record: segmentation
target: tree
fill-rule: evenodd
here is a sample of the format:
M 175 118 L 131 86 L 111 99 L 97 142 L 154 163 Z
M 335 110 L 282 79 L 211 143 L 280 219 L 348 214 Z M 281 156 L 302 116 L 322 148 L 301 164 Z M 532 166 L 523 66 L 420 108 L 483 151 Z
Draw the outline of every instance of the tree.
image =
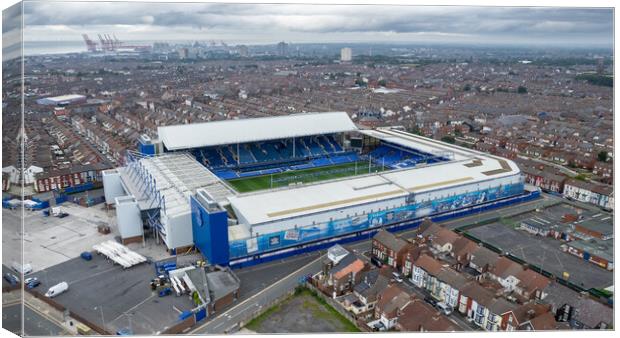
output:
M 607 161 L 608 157 L 608 152 L 604 150 L 599 152 L 597 158 L 598 156 L 598 161 L 605 162 Z
M 446 135 L 441 138 L 441 141 L 448 143 L 454 144 L 455 143 L 455 139 L 454 137 L 450 135 Z
M 466 84 L 463 89 L 465 91 L 469 91 L 471 90 L 471 86 L 470 84 Z
M 415 125 L 408 131 L 411 133 L 418 135 L 423 136 L 421 131 L 419 127 L 416 125 Z
M 523 86 L 519 86 L 517 90 L 517 91 L 519 94 L 523 94 L 527 93 L 527 88 Z
M 379 86 L 385 87 L 387 83 L 385 79 L 381 79 L 383 80 L 379 80 L 378 83 Z
M 573 178 L 577 180 L 584 181 L 588 180 L 587 179 L 587 177 L 583 174 L 579 174 L 574 177 Z

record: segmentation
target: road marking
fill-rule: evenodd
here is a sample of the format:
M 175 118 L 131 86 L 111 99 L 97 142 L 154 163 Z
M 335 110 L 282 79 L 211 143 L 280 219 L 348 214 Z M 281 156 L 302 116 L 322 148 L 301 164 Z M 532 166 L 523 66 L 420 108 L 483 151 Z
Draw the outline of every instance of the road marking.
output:
M 75 284 L 92 278 L 99 275 L 109 272 L 118 268 L 115 266 L 113 267 L 108 269 L 86 277 L 73 281 L 69 282 L 72 284 Z

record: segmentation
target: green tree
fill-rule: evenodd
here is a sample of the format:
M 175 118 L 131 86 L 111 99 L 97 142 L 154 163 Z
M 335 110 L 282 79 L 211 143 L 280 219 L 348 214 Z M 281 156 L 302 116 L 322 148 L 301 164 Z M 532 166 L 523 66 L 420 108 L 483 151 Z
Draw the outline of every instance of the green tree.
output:
M 470 84 L 466 84 L 463 89 L 465 91 L 469 91 L 471 90 L 471 86 Z
M 454 144 L 455 143 L 455 139 L 454 137 L 450 135 L 446 135 L 441 138 L 441 141 L 448 143 Z
M 527 88 L 523 86 L 519 86 L 517 90 L 517 93 L 522 94 L 528 93 L 527 92 Z
M 380 80 L 378 81 L 378 85 L 384 87 L 388 84 L 387 83 L 385 79 Z
M 604 151 L 600 151 L 597 156 L 598 160 L 598 161 L 605 162 L 607 161 L 608 157 L 608 152 L 603 150 Z

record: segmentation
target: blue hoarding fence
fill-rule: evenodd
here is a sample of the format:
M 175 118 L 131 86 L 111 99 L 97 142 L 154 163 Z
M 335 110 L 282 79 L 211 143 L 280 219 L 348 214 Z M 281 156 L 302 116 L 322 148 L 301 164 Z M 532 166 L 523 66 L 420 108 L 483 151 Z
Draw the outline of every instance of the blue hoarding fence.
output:
M 413 220 L 431 217 L 438 221 L 467 214 L 473 210 L 480 212 L 500 206 L 504 203 L 514 203 L 514 201 L 506 202 L 501 202 L 508 198 L 518 198 L 523 195 L 524 188 L 522 183 L 516 183 L 442 198 L 434 200 L 411 202 L 396 208 L 373 211 L 359 215 L 358 214 L 344 218 L 270 233 L 262 234 L 252 237 L 230 241 L 230 256 L 231 260 L 238 258 L 267 252 L 306 243 L 310 243 L 375 228 L 382 227 L 390 228 L 405 223 L 409 223 Z
M 295 255 L 318 250 L 326 249 L 336 244 L 344 244 L 372 238 L 380 228 L 393 232 L 409 229 L 417 228 L 426 217 L 421 218 L 411 219 L 392 224 L 367 229 L 338 236 L 328 237 L 284 248 L 276 249 L 268 251 L 255 253 L 241 257 L 232 258 L 229 265 L 234 268 L 246 267 Z M 485 204 L 465 208 L 458 210 L 448 211 L 428 217 L 435 222 L 465 216 L 513 204 L 520 203 L 536 199 L 540 197 L 540 191 L 536 191 L 510 197 Z

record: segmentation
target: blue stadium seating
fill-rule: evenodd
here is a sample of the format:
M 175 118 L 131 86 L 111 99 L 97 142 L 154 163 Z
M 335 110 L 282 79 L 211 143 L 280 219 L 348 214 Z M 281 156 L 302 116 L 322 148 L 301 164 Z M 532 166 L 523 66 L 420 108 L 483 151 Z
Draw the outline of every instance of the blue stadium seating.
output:
M 332 145 L 336 153 L 337 152 L 342 152 L 343 150 L 339 143 L 336 139 L 334 135 L 329 135 L 327 136 L 326 136 L 328 140 Z
M 295 155 L 298 156 L 302 157 L 306 157 L 310 156 L 310 153 L 308 149 L 304 143 L 301 143 L 304 141 L 301 139 L 295 139 Z
M 346 153 L 334 135 L 320 135 L 311 137 L 295 138 L 295 156 L 293 156 L 293 143 L 292 139 L 259 142 L 239 145 L 229 145 L 196 149 L 192 151 L 197 160 L 210 168 L 215 174 L 224 179 L 229 179 L 241 177 L 248 177 L 276 173 L 288 170 L 298 170 L 346 163 L 359 160 L 358 155 L 353 152 Z M 239 161 L 237 161 L 237 150 L 239 154 Z
M 403 168 L 412 167 L 422 162 L 433 163 L 444 161 L 446 160 L 444 158 L 435 156 L 427 153 L 411 149 L 406 150 L 388 145 L 389 144 L 382 144 L 370 153 L 373 161 L 378 164 L 383 164 L 388 167 L 395 168 Z
M 244 163 L 242 164 L 257 162 L 254 157 L 250 150 L 250 148 L 247 144 L 239 147 L 239 153 L 240 163 Z
M 336 150 L 333 146 L 332 144 L 326 136 L 321 135 L 321 136 L 317 137 L 319 142 L 328 153 L 332 153 L 336 152 Z

